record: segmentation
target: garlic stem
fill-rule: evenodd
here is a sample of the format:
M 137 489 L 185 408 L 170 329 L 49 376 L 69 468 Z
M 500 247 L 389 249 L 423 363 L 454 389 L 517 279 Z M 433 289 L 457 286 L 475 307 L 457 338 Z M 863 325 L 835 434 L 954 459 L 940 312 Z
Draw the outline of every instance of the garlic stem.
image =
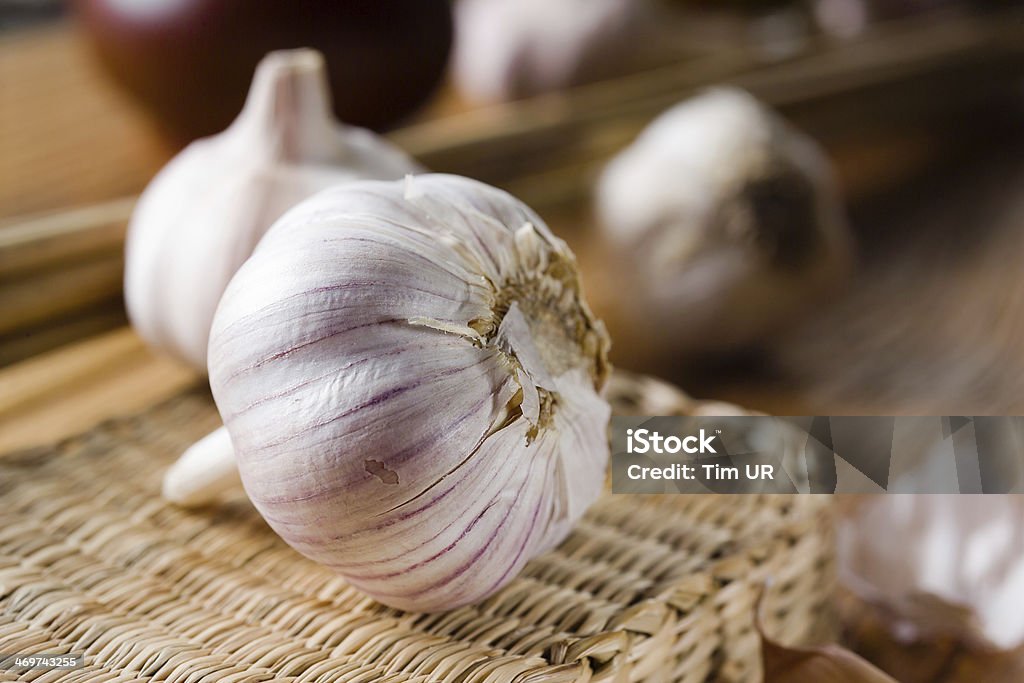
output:
M 264 151 L 272 160 L 336 163 L 336 150 L 328 144 L 336 135 L 324 60 L 319 52 L 308 48 L 271 53 L 259 64 L 243 110 L 229 129 L 229 133 L 249 146 L 256 139 L 264 143 Z
M 166 473 L 163 481 L 162 494 L 166 500 L 184 507 L 195 507 L 209 503 L 225 492 L 238 487 L 240 480 L 233 447 L 227 429 L 222 426 L 201 439 L 187 449 Z

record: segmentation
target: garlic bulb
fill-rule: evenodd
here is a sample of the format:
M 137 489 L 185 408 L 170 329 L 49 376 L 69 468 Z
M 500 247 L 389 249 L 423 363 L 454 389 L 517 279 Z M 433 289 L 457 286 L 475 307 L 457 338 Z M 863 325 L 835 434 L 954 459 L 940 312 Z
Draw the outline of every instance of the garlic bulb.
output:
M 528 560 L 558 544 L 602 489 L 608 456 L 606 429 L 611 409 L 600 394 L 607 376 L 607 335 L 582 298 L 573 255 L 530 209 L 502 191 L 456 176 L 426 175 L 400 182 L 358 182 L 332 188 L 302 203 L 277 222 L 228 285 L 216 314 L 210 339 L 210 381 L 248 496 L 273 529 L 302 554 L 339 572 L 352 584 L 389 606 L 418 611 L 445 610 L 480 600 L 511 580 Z
M 974 642 L 983 642 L 999 648 L 1018 648 L 1024 645 L 1024 612 L 1020 607 L 1024 596 L 1024 498 L 1018 495 L 916 494 L 867 495 L 854 510 L 839 521 L 837 533 L 840 575 L 846 586 L 863 599 L 886 607 L 892 627 L 904 642 L 938 631 Z
M 311 49 L 271 53 L 259 64 L 245 107 L 233 124 L 222 134 L 192 143 L 161 170 L 142 195 L 130 223 L 127 236 L 125 286 L 127 308 L 133 326 L 146 341 L 205 372 L 208 335 L 215 308 L 228 281 L 272 223 L 291 206 L 326 187 L 356 179 L 395 179 L 420 169 L 408 156 L 368 131 L 339 125 L 333 118 L 322 56 Z
M 453 58 L 454 78 L 461 92 L 470 99 L 480 101 L 498 101 L 531 95 L 602 77 L 621 69 L 624 59 L 634 54 L 638 46 L 632 39 L 643 33 L 642 28 L 649 27 L 646 3 L 635 0 L 460 0 L 455 7 L 457 41 Z
M 614 251 L 622 279 L 615 291 L 623 299 L 617 309 L 624 319 L 621 329 L 636 331 L 636 346 L 661 344 L 663 354 L 714 351 L 755 343 L 847 273 L 851 258 L 851 239 L 826 158 L 812 140 L 789 126 L 744 91 L 720 87 L 678 105 L 658 118 L 626 149 L 608 164 L 598 184 L 596 203 L 605 239 Z

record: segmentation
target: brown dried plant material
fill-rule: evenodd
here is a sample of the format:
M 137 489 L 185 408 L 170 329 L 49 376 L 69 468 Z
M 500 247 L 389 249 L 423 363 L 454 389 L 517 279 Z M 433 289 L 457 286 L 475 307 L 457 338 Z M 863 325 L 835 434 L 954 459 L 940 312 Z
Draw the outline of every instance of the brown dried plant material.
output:
M 772 641 L 761 632 L 762 659 L 765 683 L 819 683 L 825 681 L 832 683 L 897 683 L 894 679 L 854 653 L 838 645 L 832 644 L 814 648 L 789 648 Z
M 1024 646 L 1012 650 L 1004 651 L 982 650 L 965 651 L 950 664 L 948 677 L 942 679 L 940 683 L 971 683 L 975 681 L 986 681 L 986 683 L 1019 683 L 1024 680 Z
M 900 637 L 900 616 L 890 607 L 865 601 L 848 590 L 841 590 L 837 604 L 843 627 L 842 643 L 902 683 L 974 683 L 978 681 L 989 683 L 1019 683 L 1024 680 L 1024 647 L 1007 650 L 999 650 L 972 640 L 966 633 L 954 634 L 948 630 L 942 631 L 934 629 L 911 638 Z
M 765 633 L 762 619 L 763 591 L 755 609 L 754 624 L 760 639 L 764 683 L 897 683 L 897 681 L 858 655 L 840 645 L 831 643 L 813 647 L 789 647 L 774 640 Z

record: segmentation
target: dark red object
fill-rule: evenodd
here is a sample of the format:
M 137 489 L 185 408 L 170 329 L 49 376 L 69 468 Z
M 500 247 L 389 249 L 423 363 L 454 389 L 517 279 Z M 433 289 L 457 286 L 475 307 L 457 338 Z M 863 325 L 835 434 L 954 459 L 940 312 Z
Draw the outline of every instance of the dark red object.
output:
M 278 49 L 312 47 L 325 54 L 337 116 L 344 122 L 380 130 L 394 125 L 425 101 L 436 88 L 444 72 L 453 35 L 449 0 L 73 0 L 74 7 L 100 60 L 119 83 L 134 95 L 170 133 L 189 139 L 219 132 L 228 126 L 242 107 L 256 64 L 268 52 Z

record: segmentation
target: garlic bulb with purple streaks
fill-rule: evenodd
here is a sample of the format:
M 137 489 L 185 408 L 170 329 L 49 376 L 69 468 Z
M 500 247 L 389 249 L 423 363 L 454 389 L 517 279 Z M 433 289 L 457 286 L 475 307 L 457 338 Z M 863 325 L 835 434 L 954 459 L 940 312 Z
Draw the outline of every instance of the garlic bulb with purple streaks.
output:
M 210 383 L 250 499 L 272 528 L 300 553 L 339 572 L 353 585 L 389 606 L 416 611 L 443 611 L 480 600 L 513 579 L 528 560 L 558 544 L 602 489 L 608 456 L 606 429 L 611 409 L 601 395 L 607 375 L 607 334 L 583 300 L 573 255 L 536 214 L 508 194 L 475 181 L 446 175 L 424 175 L 401 182 L 358 182 L 332 188 L 300 204 L 277 222 L 228 285 L 214 319 L 209 352 Z
M 209 327 L 224 287 L 272 223 L 294 204 L 336 183 L 360 179 L 395 179 L 420 169 L 407 155 L 369 131 L 340 125 L 333 118 L 323 58 L 312 49 L 272 52 L 259 64 L 245 107 L 233 124 L 224 133 L 192 143 L 161 170 L 143 193 L 129 224 L 126 245 L 125 293 L 129 317 L 137 332 L 149 343 L 205 372 Z

